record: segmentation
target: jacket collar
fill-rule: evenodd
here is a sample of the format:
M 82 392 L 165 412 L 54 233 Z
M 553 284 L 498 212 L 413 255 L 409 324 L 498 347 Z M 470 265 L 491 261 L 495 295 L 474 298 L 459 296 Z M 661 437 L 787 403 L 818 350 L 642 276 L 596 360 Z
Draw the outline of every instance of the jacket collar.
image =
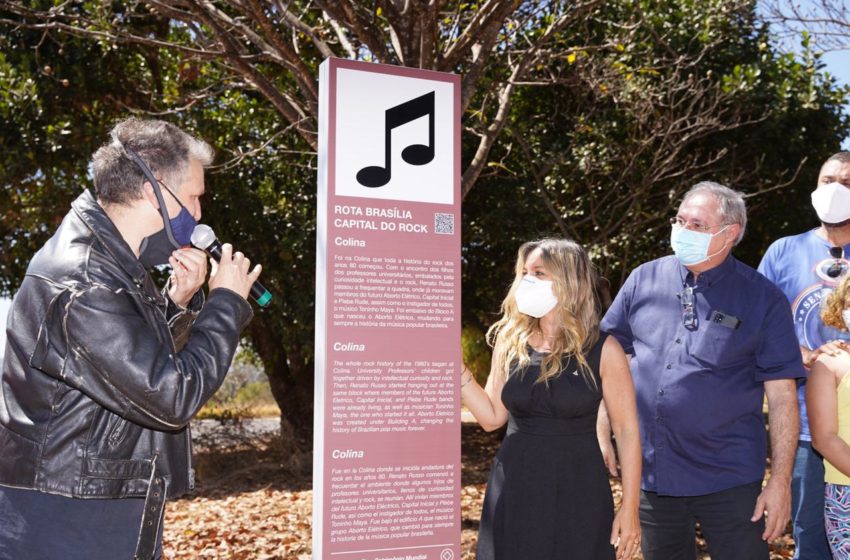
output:
M 94 236 L 115 261 L 133 280 L 137 286 L 141 286 L 144 282 L 147 272 L 106 213 L 102 207 L 87 188 L 71 205 L 73 210 L 92 232 Z

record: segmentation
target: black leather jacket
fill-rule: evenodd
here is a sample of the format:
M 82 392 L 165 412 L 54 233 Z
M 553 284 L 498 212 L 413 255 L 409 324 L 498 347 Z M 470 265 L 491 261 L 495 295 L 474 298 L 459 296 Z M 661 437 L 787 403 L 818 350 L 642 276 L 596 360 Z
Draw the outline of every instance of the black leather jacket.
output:
M 192 488 L 190 420 L 220 385 L 232 360 L 242 330 L 252 318 L 251 306 L 239 295 L 226 289 L 213 289 L 205 303 L 199 291 L 185 312 L 157 291 L 153 281 L 89 191 L 76 199 L 56 233 L 34 257 L 9 312 L 6 349 L 0 381 L 0 484 L 80 498 L 143 497 L 147 499 L 136 557 L 151 556 L 165 498 L 180 495 Z

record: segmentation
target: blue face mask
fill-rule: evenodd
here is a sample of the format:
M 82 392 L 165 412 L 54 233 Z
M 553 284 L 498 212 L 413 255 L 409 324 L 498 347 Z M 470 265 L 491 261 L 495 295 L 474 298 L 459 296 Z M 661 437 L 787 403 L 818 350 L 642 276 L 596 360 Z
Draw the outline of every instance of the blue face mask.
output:
M 170 219 L 169 225 L 170 225 L 174 238 L 182 247 L 190 245 L 191 241 L 191 235 L 195 227 L 198 223 L 185 207 L 181 203 L 181 210 L 175 218 Z
M 165 186 L 166 191 L 170 193 L 180 205 L 181 209 L 177 216 L 170 219 L 167 225 L 160 231 L 142 240 L 139 259 L 146 268 L 167 264 L 171 253 L 176 249 L 190 245 L 191 234 L 198 223 L 172 191 Z M 179 245 L 175 247 L 168 237 L 166 228 L 170 230 L 174 239 Z
M 689 266 L 701 263 L 720 253 L 723 249 L 711 255 L 708 254 L 709 247 L 714 236 L 719 234 L 729 227 L 725 225 L 721 230 L 714 234 L 706 233 L 690 230 L 674 224 L 672 228 L 671 237 L 671 245 L 674 252 L 679 261 L 685 266 Z

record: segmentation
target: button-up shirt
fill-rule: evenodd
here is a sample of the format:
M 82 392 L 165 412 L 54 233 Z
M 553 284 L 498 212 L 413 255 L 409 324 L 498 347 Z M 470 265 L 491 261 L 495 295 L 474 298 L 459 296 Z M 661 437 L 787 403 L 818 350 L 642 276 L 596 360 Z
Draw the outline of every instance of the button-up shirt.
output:
M 628 278 L 602 321 L 601 328 L 615 336 L 631 358 L 630 365 L 636 391 L 643 457 L 642 489 L 674 497 L 704 495 L 763 479 L 765 469 L 767 440 L 763 415 L 764 381 L 805 377 L 788 301 L 770 281 L 731 256 L 718 266 L 700 274 L 697 279 L 672 255 L 639 266 Z M 692 303 L 695 321 L 683 321 L 687 311 L 682 298 L 687 287 L 693 288 L 693 298 L 685 297 L 684 303 Z

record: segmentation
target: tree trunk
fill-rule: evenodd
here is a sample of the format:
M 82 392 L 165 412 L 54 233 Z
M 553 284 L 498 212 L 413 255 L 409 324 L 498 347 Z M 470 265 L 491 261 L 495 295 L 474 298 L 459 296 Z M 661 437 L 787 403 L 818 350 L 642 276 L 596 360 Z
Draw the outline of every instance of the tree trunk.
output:
M 305 357 L 304 349 L 296 345 L 286 345 L 287 336 L 276 322 L 262 317 L 255 317 L 249 330 L 250 337 L 258 354 L 262 359 L 264 368 L 269 381 L 272 394 L 281 410 L 281 443 L 288 453 L 283 456 L 291 456 L 296 465 L 309 465 L 309 458 L 302 456 L 311 452 L 313 433 L 313 360 Z

